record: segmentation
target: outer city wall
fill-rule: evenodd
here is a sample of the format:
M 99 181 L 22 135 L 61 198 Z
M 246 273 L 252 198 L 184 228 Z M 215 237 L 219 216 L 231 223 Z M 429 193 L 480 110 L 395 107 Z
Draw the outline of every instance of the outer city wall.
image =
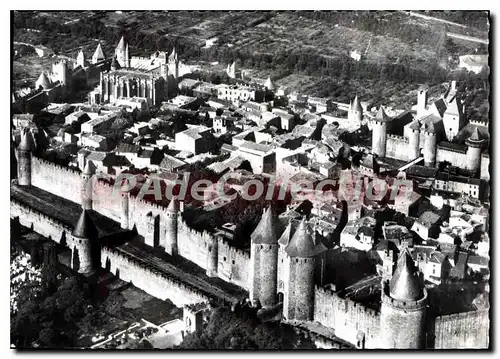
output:
M 42 213 L 34 210 L 30 207 L 22 204 L 12 199 L 11 198 L 10 213 L 11 218 L 18 218 L 20 224 L 26 227 L 31 228 L 36 232 L 58 243 L 63 239 L 65 240 L 68 247 L 72 248 L 73 246 L 72 228 L 54 219 L 49 217 Z
M 177 307 L 202 302 L 208 302 L 209 298 L 200 291 L 190 287 L 152 268 L 149 268 L 132 257 L 118 250 L 106 247 L 101 248 L 101 264 L 103 268 L 107 268 L 114 274 L 124 281 L 129 282 L 153 296 L 162 300 L 170 299 Z
M 191 288 L 180 282 L 168 277 L 164 274 L 154 270 L 116 250 L 102 246 L 101 251 L 101 257 L 102 267 L 105 268 L 108 264 L 108 269 L 113 273 L 118 275 L 124 281 L 130 282 L 137 287 L 158 298 L 163 300 L 170 299 L 176 306 L 181 307 L 186 304 L 208 301 L 208 297 L 198 290 Z M 18 218 L 21 225 L 31 228 L 36 232 L 58 243 L 64 240 L 69 248 L 73 248 L 74 244 L 74 239 L 71 234 L 72 228 L 66 225 L 11 199 L 11 218 Z
M 378 334 L 380 330 L 380 312 L 366 307 L 347 298 L 345 299 L 340 297 L 333 291 L 329 289 L 316 286 L 315 290 L 314 313 L 314 320 L 327 327 L 335 329 L 335 336 L 351 343 L 357 343 L 359 339 L 358 334 L 364 333 L 365 343 L 365 348 L 378 348 Z
M 468 312 L 436 317 L 435 322 L 435 339 L 434 347 L 437 349 L 486 349 L 489 345 L 489 309 Z

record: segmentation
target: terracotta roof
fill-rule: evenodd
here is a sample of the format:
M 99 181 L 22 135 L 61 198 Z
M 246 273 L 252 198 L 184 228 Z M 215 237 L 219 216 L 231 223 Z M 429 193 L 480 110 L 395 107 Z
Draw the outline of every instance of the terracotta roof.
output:
M 72 233 L 75 237 L 79 238 L 83 238 L 92 239 L 96 238 L 98 233 L 96 228 L 87 211 L 87 210 L 83 209 L 81 213 L 80 217 Z
M 276 225 L 276 220 L 270 207 L 268 207 L 264 212 L 257 226 L 251 236 L 252 243 L 259 244 L 276 244 L 278 239 L 278 235 Z
M 116 152 L 125 153 L 138 153 L 141 151 L 141 147 L 137 145 L 131 144 L 124 142 L 120 142 L 117 146 L 115 150 Z
M 418 275 L 418 271 L 407 249 L 405 249 L 399 257 L 396 269 L 390 281 L 390 296 L 395 299 L 403 301 L 414 301 L 422 298 L 423 294 L 419 276 Z
M 438 251 L 434 251 L 431 256 L 430 261 L 436 263 L 442 263 L 445 261 L 446 257 L 447 256 Z
M 418 218 L 418 222 L 419 222 L 425 225 L 429 225 L 429 226 L 438 222 L 440 218 L 441 217 L 437 214 L 430 211 L 425 211 L 425 212 L 421 214 L 422 215 Z

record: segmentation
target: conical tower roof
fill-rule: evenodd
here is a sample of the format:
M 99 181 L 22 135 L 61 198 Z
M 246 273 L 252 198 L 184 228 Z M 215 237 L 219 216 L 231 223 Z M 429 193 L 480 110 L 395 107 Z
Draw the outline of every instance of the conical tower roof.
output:
M 390 296 L 395 299 L 403 301 L 414 301 L 423 298 L 423 290 L 418 273 L 413 260 L 407 249 L 405 249 L 399 257 L 396 269 L 390 281 Z
M 362 112 L 362 107 L 359 100 L 357 95 L 356 94 L 354 101 L 352 105 L 352 109 L 355 111 Z
M 84 168 L 82 173 L 86 175 L 92 175 L 93 173 L 93 166 L 91 162 L 92 161 L 87 160 Z
M 410 129 L 415 130 L 416 130 L 420 131 L 421 125 L 419 121 L 418 120 L 414 120 L 410 125 Z
M 292 237 L 293 233 L 293 227 L 292 220 L 290 220 L 285 230 L 281 236 L 278 241 L 279 244 L 286 246 L 288 245 Z
M 24 151 L 31 151 L 35 150 L 36 146 L 32 133 L 28 129 L 24 129 L 21 133 L 21 139 L 19 144 L 18 149 Z
M 89 215 L 87 210 L 83 209 L 81 213 L 80 217 L 72 233 L 74 237 L 81 238 L 93 239 L 97 238 L 98 233 L 97 229 L 94 224 Z
M 82 49 L 81 48 L 77 56 L 77 61 L 84 61 L 85 57 Z
M 175 46 L 174 46 L 172 51 L 170 55 L 169 54 L 169 58 L 168 61 L 171 62 L 176 62 L 178 59 L 177 52 L 176 54 Z
M 36 84 L 39 86 L 37 87 L 42 86 L 43 89 L 48 89 L 52 87 L 50 81 L 44 72 L 42 72 L 36 82 Z
M 308 258 L 313 257 L 318 254 L 322 252 L 328 249 L 320 242 L 316 243 L 315 239 L 315 235 L 308 225 L 307 226 L 305 216 L 296 230 L 289 243 L 285 250 L 290 257 Z
M 97 62 L 105 59 L 105 56 L 102 49 L 100 41 L 93 55 L 93 60 Z
M 167 208 L 167 212 L 176 213 L 177 213 L 178 209 L 178 201 L 176 197 L 173 197 L 171 201 L 169 203 Z
M 436 130 L 434 124 L 432 122 L 428 122 L 430 123 L 426 124 L 425 131 L 426 132 L 430 134 L 435 134 L 436 132 Z
M 469 146 L 478 147 L 482 146 L 485 140 L 482 138 L 481 137 L 478 130 L 478 127 L 474 127 L 474 128 L 470 135 L 466 140 L 466 144 Z
M 254 231 L 251 236 L 252 243 L 259 244 L 277 244 L 278 237 L 275 220 L 272 211 L 269 206 L 264 212 L 259 223 Z
M 469 140 L 476 141 L 480 141 L 481 139 L 479 135 L 478 128 L 476 127 L 474 127 L 474 129 L 471 134 L 469 138 Z
M 116 49 L 117 53 L 119 51 L 125 52 L 126 48 L 126 46 L 124 36 L 122 36 L 120 40 L 118 45 L 117 45 Z
M 274 90 L 275 88 L 275 86 L 273 82 L 270 77 L 268 77 L 264 85 L 268 90 Z
M 383 108 L 383 106 L 380 106 L 376 116 L 375 115 L 375 120 L 379 122 L 387 122 L 391 120 L 390 118 L 385 112 Z

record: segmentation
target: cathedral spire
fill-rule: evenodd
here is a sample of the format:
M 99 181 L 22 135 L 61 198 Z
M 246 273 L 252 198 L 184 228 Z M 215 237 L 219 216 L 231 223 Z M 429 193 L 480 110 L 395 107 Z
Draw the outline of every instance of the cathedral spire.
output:
M 105 56 L 102 49 L 101 45 L 100 41 L 92 57 L 92 63 L 94 64 L 99 62 L 105 60 Z
M 81 48 L 77 56 L 77 66 L 81 66 L 83 68 L 85 64 L 85 57 L 82 49 Z
M 116 48 L 116 51 L 120 51 L 125 52 L 126 48 L 126 46 L 124 36 L 122 36 Z

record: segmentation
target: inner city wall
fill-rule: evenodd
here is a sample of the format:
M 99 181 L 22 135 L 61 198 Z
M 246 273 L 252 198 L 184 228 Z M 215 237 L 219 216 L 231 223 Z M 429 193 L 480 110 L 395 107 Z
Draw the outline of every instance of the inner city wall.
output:
M 355 302 L 348 298 L 341 298 L 333 291 L 329 289 L 315 286 L 314 311 L 314 320 L 327 327 L 335 329 L 335 336 L 352 343 L 356 343 L 359 339 L 358 334 L 364 333 L 365 343 L 365 348 L 378 348 L 378 336 L 380 329 L 380 312 L 366 307 L 364 305 Z
M 488 348 L 489 342 L 489 309 L 473 311 L 436 317 L 435 322 L 435 329 L 434 348 L 439 349 L 484 349 Z

